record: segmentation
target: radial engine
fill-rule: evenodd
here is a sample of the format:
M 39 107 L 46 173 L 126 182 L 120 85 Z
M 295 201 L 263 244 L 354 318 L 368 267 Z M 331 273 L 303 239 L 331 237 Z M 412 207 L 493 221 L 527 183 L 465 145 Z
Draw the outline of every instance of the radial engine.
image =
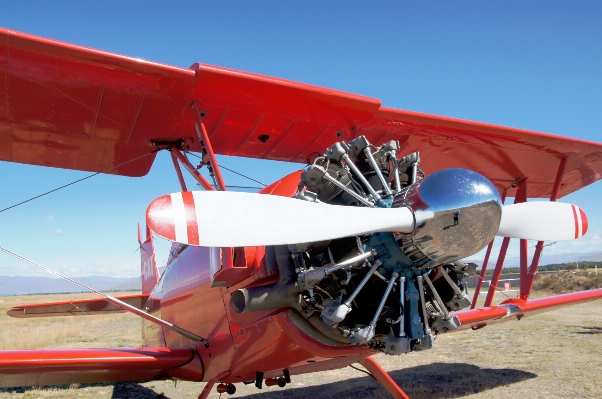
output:
M 415 227 L 411 234 L 380 232 L 325 241 L 266 248 L 266 265 L 279 271 L 279 280 L 276 284 L 237 290 L 233 295 L 233 306 L 238 313 L 286 307 L 292 308 L 300 324 L 307 325 L 310 333 L 324 342 L 338 345 L 365 344 L 376 350 L 395 355 L 432 347 L 436 334 L 458 328 L 460 322 L 450 313 L 471 306 L 464 288 L 463 278 L 475 272 L 476 264 L 458 262 L 483 248 L 493 239 L 500 223 L 502 204 L 498 191 L 489 180 L 477 173 L 463 169 L 444 169 L 427 176 L 420 168 L 420 157 L 418 151 L 398 159 L 399 144 L 394 140 L 375 148 L 363 135 L 349 142 L 337 142 L 304 170 L 295 199 L 348 206 L 394 208 L 407 206 L 414 213 Z M 353 224 L 353 220 L 316 220 L 315 229 L 326 223 Z

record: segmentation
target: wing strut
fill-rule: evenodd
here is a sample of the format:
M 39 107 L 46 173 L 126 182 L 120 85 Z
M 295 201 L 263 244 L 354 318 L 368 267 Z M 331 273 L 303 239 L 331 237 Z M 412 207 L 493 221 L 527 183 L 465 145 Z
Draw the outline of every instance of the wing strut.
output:
M 190 162 L 186 156 L 178 149 L 174 147 L 171 147 L 170 151 L 180 162 L 184 167 L 201 186 L 204 190 L 213 191 L 215 190 L 211 185 L 196 169 Z
M 538 241 L 536 245 L 535 251 L 530 265 L 528 265 L 528 245 L 527 240 L 520 239 L 520 286 L 519 297 L 524 300 L 528 299 L 532 288 L 544 245 L 544 241 Z M 500 250 L 497 263 L 493 273 L 484 306 L 491 306 L 494 294 L 498 283 L 510 238 L 506 237 L 503 241 Z M 558 199 L 568 159 L 567 157 L 561 159 L 558 168 L 556 177 L 550 198 L 550 202 L 554 202 Z M 477 284 L 471 309 L 473 309 L 476 305 L 481 286 L 483 284 L 487 265 L 493 242 L 493 240 L 489 245 L 481 271 L 479 282 Z M 528 182 L 526 178 L 517 183 L 518 189 L 515 198 L 515 203 L 527 202 L 527 188 Z M 505 191 L 502 198 L 505 199 Z
M 184 192 L 188 191 L 177 159 L 173 151 L 170 151 L 171 156 L 174 167 L 179 181 L 183 192 Z
M 192 104 L 196 120 L 195 121 L 195 127 L 203 155 L 203 162 L 207 163 L 208 170 L 213 180 L 216 187 L 221 191 L 226 191 L 226 187 L 218 164 L 208 135 L 202 119 L 206 113 L 199 111 L 196 102 Z M 205 160 L 205 156 L 207 156 L 208 160 Z
M 491 280 L 484 306 L 491 306 L 499 281 L 508 247 L 510 241 L 510 237 L 504 237 L 498 258 Z M 523 179 L 517 183 L 518 187 L 514 202 L 516 204 L 526 202 L 527 198 L 526 188 L 527 189 L 527 179 Z M 522 257 L 522 250 L 521 252 L 521 259 Z M 521 266 L 522 268 L 522 261 Z
M 205 190 L 212 191 L 218 190 L 221 191 L 226 191 L 226 187 L 206 129 L 202 119 L 205 115 L 205 111 L 199 111 L 196 103 L 192 104 L 193 111 L 196 117 L 195 123 L 195 127 L 202 153 L 202 157 L 201 162 L 197 168 L 192 165 L 184 153 L 179 149 L 187 147 L 183 147 L 184 139 L 177 146 L 173 145 L 169 148 L 178 178 L 183 191 L 188 191 L 185 184 L 180 167 L 177 161 L 179 161 L 190 174 Z M 233 255 L 231 247 L 221 248 L 224 268 L 233 268 Z M 214 183 L 214 187 L 197 171 L 202 165 L 207 165 L 208 170 Z
M 526 288 L 526 295 L 523 297 L 521 292 L 521 298 L 526 300 L 529 297 L 534 281 L 541 255 L 544 245 L 544 241 L 538 241 L 528 273 L 528 280 L 525 286 Z M 551 195 L 550 200 L 552 202 L 554 202 L 558 199 L 562 181 L 566 167 L 568 157 L 564 157 L 561 161 L 558 169 L 556 178 Z

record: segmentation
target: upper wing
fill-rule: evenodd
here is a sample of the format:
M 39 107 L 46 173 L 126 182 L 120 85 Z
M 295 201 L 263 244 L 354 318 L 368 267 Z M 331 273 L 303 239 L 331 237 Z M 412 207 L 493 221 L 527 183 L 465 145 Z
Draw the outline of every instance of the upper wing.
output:
M 193 103 L 201 110 L 215 151 L 222 154 L 300 162 L 304 162 L 339 139 L 337 133 L 348 139 L 363 134 L 374 144 L 387 140 L 400 140 L 403 152 L 421 151 L 425 171 L 429 173 L 446 167 L 463 167 L 482 173 L 501 189 L 509 187 L 519 179 L 529 178 L 529 197 L 542 197 L 550 195 L 560 159 L 568 157 L 561 194 L 566 195 L 601 178 L 602 168 L 602 145 L 594 143 L 533 132 L 382 107 L 379 100 L 314 86 L 196 63 L 189 69 L 177 68 L 28 35 L 0 28 L 0 69 L 7 93 L 0 97 L 0 160 L 94 171 L 104 171 L 151 151 L 149 139 L 177 139 L 187 136 L 195 138 Z M 136 176 L 147 174 L 155 155 L 150 156 L 112 169 L 108 173 Z M 198 150 L 198 142 L 192 148 Z
M 127 312 L 125 310 L 107 301 L 103 298 L 88 299 L 38 304 L 30 304 L 15 306 L 6 312 L 10 317 L 22 318 L 66 316 L 93 315 L 119 313 Z M 141 309 L 150 295 L 139 295 L 117 296 L 116 298 L 136 308 Z
M 185 370 L 180 367 L 201 369 L 200 374 L 195 379 L 200 380 L 202 376 L 202 369 L 199 358 L 192 349 L 186 348 L 175 349 L 165 348 L 117 348 L 113 349 L 63 349 L 39 350 L 0 351 L 0 387 L 36 386 L 85 382 L 147 381 L 172 376 L 176 377 Z

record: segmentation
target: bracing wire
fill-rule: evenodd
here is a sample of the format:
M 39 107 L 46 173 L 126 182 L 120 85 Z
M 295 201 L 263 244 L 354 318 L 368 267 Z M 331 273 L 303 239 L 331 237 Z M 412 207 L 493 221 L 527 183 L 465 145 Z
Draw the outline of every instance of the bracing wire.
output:
M 224 166 L 220 164 L 219 167 L 228 171 L 235 174 L 250 180 L 256 183 L 263 185 L 264 187 L 268 185 L 250 177 L 235 171 Z M 189 153 L 189 154 L 200 159 L 202 159 L 202 157 L 190 152 Z M 247 188 L 247 187 L 239 187 L 242 188 Z M 237 187 L 235 186 L 229 186 L 232 187 Z M 253 187 L 249 187 L 248 188 L 252 188 Z
M 145 154 L 117 165 L 113 166 L 112 167 L 77 180 L 44 193 L 31 198 L 8 207 L 1 210 L 0 209 L 0 213 L 5 211 L 16 207 L 39 198 L 67 187 L 88 179 L 97 175 L 108 172 L 111 170 L 132 162 L 140 159 L 152 154 L 160 150 L 161 149 L 157 149 Z
M 178 333 L 194 341 L 203 342 L 208 349 L 209 343 L 206 339 L 196 335 L 173 324 L 157 317 L 147 313 L 142 310 L 120 300 L 96 290 L 68 277 L 61 274 L 40 264 L 13 252 L 5 248 L 0 246 L 0 251 L 49 273 L 97 295 L 102 297 L 110 303 L 139 316 L 152 322 L 172 329 Z

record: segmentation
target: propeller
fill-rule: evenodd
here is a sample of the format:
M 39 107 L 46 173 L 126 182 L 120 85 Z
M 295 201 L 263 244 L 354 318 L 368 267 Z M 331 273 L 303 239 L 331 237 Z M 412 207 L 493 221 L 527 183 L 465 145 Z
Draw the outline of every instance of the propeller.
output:
M 320 241 L 378 231 L 397 231 L 410 234 L 414 228 L 414 219 L 413 212 L 407 208 L 388 209 L 384 208 L 366 208 L 331 205 L 278 196 L 237 192 L 213 191 L 194 191 L 165 195 L 154 200 L 147 208 L 146 217 L 149 227 L 158 235 L 169 240 L 194 245 L 213 247 L 229 247 L 275 245 Z
M 424 222 L 433 217 L 433 211 L 413 211 L 406 207 L 392 208 L 370 208 L 330 205 L 277 196 L 238 192 L 194 191 L 170 194 L 157 198 L 148 206 L 146 216 L 149 227 L 158 235 L 166 239 L 187 244 L 214 247 L 261 246 L 313 242 L 374 232 L 392 232 L 411 233 Z M 535 240 L 562 240 L 579 238 L 586 233 L 588 225 L 585 213 L 575 205 L 553 202 L 530 202 L 503 206 L 501 220 L 496 235 Z M 464 222 L 460 216 L 460 223 Z

